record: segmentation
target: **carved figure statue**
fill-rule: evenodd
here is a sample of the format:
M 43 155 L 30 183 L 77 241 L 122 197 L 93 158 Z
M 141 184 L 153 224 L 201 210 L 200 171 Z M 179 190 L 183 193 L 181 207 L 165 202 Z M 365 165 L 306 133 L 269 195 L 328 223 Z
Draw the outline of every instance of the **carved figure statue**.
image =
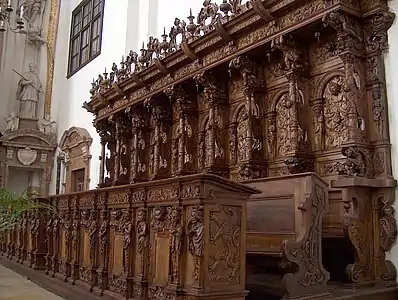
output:
M 22 17 L 28 22 L 28 26 L 33 27 L 39 27 L 38 24 L 39 18 L 41 14 L 42 9 L 44 8 L 45 2 L 47 0 L 25 0 L 23 4 L 23 13 Z
M 17 98 L 20 102 L 20 117 L 27 118 L 32 118 L 32 119 L 36 118 L 37 103 L 39 102 L 39 94 L 41 86 L 40 80 L 35 71 L 35 67 L 33 63 L 29 63 L 29 71 L 25 73 L 21 79 L 18 84 Z
M 146 247 L 147 227 L 145 210 L 140 208 L 137 214 L 137 223 L 136 227 L 137 237 L 137 249 L 139 253 L 142 253 L 145 247 Z
M 56 134 L 56 130 L 55 128 L 56 122 L 51 120 L 49 115 L 46 115 L 45 118 L 40 120 L 39 123 L 39 130 L 45 133 L 50 135 L 54 135 Z
M 345 137 L 344 133 L 347 126 L 347 113 L 348 109 L 347 104 L 343 90 L 343 76 L 337 76 L 330 81 L 325 88 L 324 97 L 326 100 L 324 113 L 326 129 L 326 148 L 334 148 L 339 146 L 345 142 Z
M 23 29 L 18 32 L 21 34 L 25 34 L 27 39 L 27 42 L 31 44 L 35 44 L 39 45 L 47 43 L 47 41 L 43 38 L 41 37 L 42 31 L 43 30 L 39 28 L 29 27 L 28 26 L 27 30 Z
M 14 131 L 18 130 L 19 126 L 19 119 L 14 112 L 12 112 L 5 118 L 6 122 L 6 128 L 2 131 L 3 134 L 10 131 Z
M 202 207 L 194 207 L 191 212 L 191 217 L 188 222 L 187 228 L 188 242 L 189 242 L 188 247 L 190 253 L 195 256 L 203 256 L 204 238 L 204 213 Z

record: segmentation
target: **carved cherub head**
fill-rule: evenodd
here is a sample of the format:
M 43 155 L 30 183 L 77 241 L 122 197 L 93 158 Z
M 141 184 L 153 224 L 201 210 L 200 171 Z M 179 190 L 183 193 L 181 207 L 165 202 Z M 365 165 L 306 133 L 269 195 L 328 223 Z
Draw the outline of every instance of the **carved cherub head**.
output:
M 332 95 L 335 96 L 339 95 L 341 92 L 341 85 L 339 83 L 335 81 L 331 81 L 329 85 L 329 90 Z
M 35 71 L 35 67 L 34 63 L 29 63 L 29 70 L 30 72 L 34 72 Z
M 144 209 L 140 209 L 137 214 L 137 222 L 141 222 L 145 221 L 146 217 L 145 215 L 145 211 Z

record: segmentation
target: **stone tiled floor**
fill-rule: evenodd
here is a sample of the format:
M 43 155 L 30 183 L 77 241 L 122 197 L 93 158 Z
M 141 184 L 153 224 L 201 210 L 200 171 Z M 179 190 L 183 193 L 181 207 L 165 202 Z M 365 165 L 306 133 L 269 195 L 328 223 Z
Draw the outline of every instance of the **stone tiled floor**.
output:
M 14 272 L 0 265 L 0 300 L 63 300 L 63 299 L 49 292 L 30 281 Z

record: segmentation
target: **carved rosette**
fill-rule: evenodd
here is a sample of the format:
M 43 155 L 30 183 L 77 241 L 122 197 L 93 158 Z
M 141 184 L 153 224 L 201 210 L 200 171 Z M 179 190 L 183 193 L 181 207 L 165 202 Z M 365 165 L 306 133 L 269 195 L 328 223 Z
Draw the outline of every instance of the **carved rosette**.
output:
M 195 206 L 190 209 L 190 215 L 187 224 L 188 250 L 193 259 L 194 264 L 193 277 L 193 283 L 198 287 L 200 278 L 201 258 L 203 257 L 204 245 L 204 206 Z

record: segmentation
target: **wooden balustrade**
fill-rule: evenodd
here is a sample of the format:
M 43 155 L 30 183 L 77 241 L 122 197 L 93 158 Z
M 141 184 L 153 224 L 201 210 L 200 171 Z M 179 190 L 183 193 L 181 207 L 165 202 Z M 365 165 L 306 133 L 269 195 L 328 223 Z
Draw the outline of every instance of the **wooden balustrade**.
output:
M 1 252 L 8 257 L 37 269 L 45 269 L 47 274 L 86 288 L 100 295 L 106 294 L 116 299 L 160 299 L 158 295 L 164 295 L 171 299 L 180 299 L 180 295 L 186 295 L 193 299 L 244 299 L 246 295 L 245 286 L 245 259 L 246 201 L 251 194 L 258 193 L 255 189 L 212 175 L 203 175 L 199 174 L 138 184 L 96 190 L 80 193 L 53 197 L 49 199 L 55 210 L 46 213 L 26 214 L 18 227 L 8 232 L 1 242 Z

